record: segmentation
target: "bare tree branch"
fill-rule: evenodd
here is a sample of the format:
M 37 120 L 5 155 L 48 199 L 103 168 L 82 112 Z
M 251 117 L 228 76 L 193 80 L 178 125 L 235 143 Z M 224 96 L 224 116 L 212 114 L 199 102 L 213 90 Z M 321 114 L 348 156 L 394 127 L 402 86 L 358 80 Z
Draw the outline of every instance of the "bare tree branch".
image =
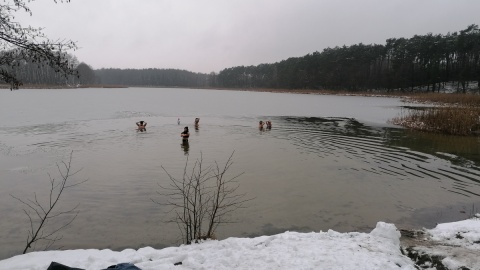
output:
M 29 199 L 23 200 L 11 194 L 10 196 L 19 201 L 27 208 L 22 210 L 24 211 L 28 218 L 30 223 L 30 228 L 28 232 L 26 244 L 22 254 L 25 254 L 29 248 L 30 249 L 35 250 L 38 242 L 45 242 L 45 250 L 51 247 L 54 243 L 63 237 L 56 234 L 64 229 L 74 221 L 78 214 L 77 208 L 78 204 L 71 209 L 64 211 L 56 211 L 56 207 L 65 189 L 76 186 L 88 180 L 85 180 L 67 185 L 67 181 L 75 174 L 79 172 L 79 170 L 72 173 L 71 170 L 71 165 L 73 154 L 73 150 L 70 154 L 68 163 L 62 162 L 64 166 L 63 169 L 57 164 L 57 168 L 62 179 L 63 180 L 57 181 L 49 175 L 50 181 L 50 186 L 48 198 L 48 203 L 42 205 L 37 197 L 36 191 L 34 194 L 34 200 Z M 57 227 L 52 228 L 47 231 L 49 221 L 55 219 L 74 214 L 73 218 L 69 219 L 68 221 Z M 30 211 L 34 212 L 33 216 Z
M 169 208 L 166 213 L 174 212 L 176 216 L 166 221 L 169 223 L 175 222 L 181 231 L 183 242 L 187 244 L 203 239 L 210 239 L 215 237 L 215 230 L 221 224 L 226 224 L 231 223 L 227 218 L 233 211 L 245 207 L 245 203 L 253 199 L 247 198 L 245 194 L 237 194 L 236 192 L 239 186 L 236 180 L 242 173 L 229 178 L 226 177 L 227 172 L 233 164 L 232 160 L 234 152 L 228 159 L 224 166 L 220 166 L 216 161 L 214 166 L 204 166 L 203 154 L 194 164 L 190 172 L 188 169 L 188 156 L 184 169 L 182 179 L 176 179 L 162 166 L 170 181 L 167 186 L 158 185 L 162 191 L 156 193 L 165 198 L 166 202 L 160 202 L 150 199 L 154 202 L 162 206 Z
M 66 51 L 71 50 L 75 50 L 78 48 L 75 42 L 68 40 L 51 40 L 42 32 L 43 28 L 24 27 L 19 23 L 15 21 L 15 14 L 18 12 L 27 12 L 31 17 L 32 13 L 27 4 L 35 0 L 5 0 L 0 3 L 0 80 L 10 84 L 12 89 L 17 89 L 22 84 L 14 71 L 15 68 L 25 61 L 29 61 L 52 67 L 57 72 L 61 73 L 66 77 L 69 75 L 78 75 L 73 65 L 66 56 Z M 55 3 L 60 2 L 70 2 L 69 0 L 61 1 L 54 0 Z

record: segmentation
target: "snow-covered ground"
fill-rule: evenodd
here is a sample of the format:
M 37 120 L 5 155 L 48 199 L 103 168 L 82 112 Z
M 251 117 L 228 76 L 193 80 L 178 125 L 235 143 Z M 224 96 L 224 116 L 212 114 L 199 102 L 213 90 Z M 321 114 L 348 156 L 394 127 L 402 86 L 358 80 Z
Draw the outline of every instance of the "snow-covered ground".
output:
M 480 214 L 476 214 L 474 218 L 467 220 L 456 222 L 440 224 L 433 229 L 429 230 L 424 230 L 425 235 L 416 245 L 412 250 L 418 255 L 423 256 L 422 260 L 428 258 L 427 262 L 423 266 L 428 266 L 432 260 L 434 262 L 437 260 L 441 262 L 443 266 L 450 270 L 455 269 L 471 269 L 480 270 Z M 437 269 L 433 267 L 429 269 Z
M 327 232 L 309 233 L 285 232 L 277 235 L 252 238 L 229 238 L 221 241 L 211 240 L 197 244 L 166 248 L 158 250 L 148 247 L 137 250 L 129 249 L 119 252 L 108 250 L 74 250 L 34 252 L 0 261 L 0 269 L 31 269 L 46 270 L 52 261 L 76 268 L 98 270 L 122 263 L 132 263 L 142 270 L 155 269 L 370 269 L 416 269 L 413 261 L 402 253 L 400 246 L 400 233 L 395 225 L 382 222 L 378 222 L 375 229 L 368 233 L 339 233 L 331 230 Z M 420 254 L 424 252 L 434 255 L 440 255 L 441 262 L 450 269 L 459 269 L 464 266 L 470 269 L 480 269 L 480 214 L 476 217 L 465 221 L 442 224 L 431 230 L 423 230 L 423 234 L 425 246 L 417 246 L 414 250 Z

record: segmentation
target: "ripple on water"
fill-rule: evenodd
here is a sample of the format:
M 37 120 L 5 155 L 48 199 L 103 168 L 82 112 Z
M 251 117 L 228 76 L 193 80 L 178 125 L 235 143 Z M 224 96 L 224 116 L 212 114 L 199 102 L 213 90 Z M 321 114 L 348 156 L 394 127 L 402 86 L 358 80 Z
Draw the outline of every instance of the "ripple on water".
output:
M 405 135 L 404 130 L 366 125 L 350 118 L 288 117 L 267 117 L 273 121 L 273 129 L 261 131 L 257 128 L 258 119 L 251 117 L 202 118 L 199 130 L 192 128 L 188 148 L 178 138 L 183 126 L 176 123 L 177 118 L 154 116 L 149 114 L 126 111 L 118 114 L 115 119 L 76 121 L 54 125 L 36 125 L 12 128 L 1 128 L 0 152 L 12 166 L 1 172 L 15 180 L 16 195 L 28 188 L 41 191 L 46 172 L 54 174 L 57 169 L 54 164 L 74 150 L 74 165 L 80 168 L 89 181 L 68 195 L 68 203 L 82 202 L 83 209 L 71 230 L 77 233 L 61 243 L 77 245 L 80 237 L 84 247 L 105 248 L 105 242 L 116 248 L 140 239 L 149 245 L 158 243 L 158 234 L 165 238 L 176 233 L 176 228 L 168 228 L 158 220 L 163 211 L 151 204 L 159 182 L 167 179 L 160 166 L 164 167 L 175 176 L 182 175 L 186 158 L 193 162 L 203 153 L 205 160 L 222 162 L 235 150 L 234 169 L 245 173 L 240 179 L 242 188 L 257 198 L 248 209 L 238 215 L 239 224 L 226 227 L 224 236 L 260 233 L 288 228 L 351 230 L 370 227 L 376 221 L 408 216 L 419 208 L 441 202 L 448 193 L 450 199 L 478 197 L 480 193 L 479 161 L 467 158 L 458 153 L 445 155 L 448 151 L 433 147 L 427 151 Z M 132 118 L 146 118 L 150 125 L 145 133 L 136 132 Z M 0 210 L 4 214 L 13 211 L 2 202 Z M 115 232 L 107 229 L 113 223 L 117 224 Z M 142 232 L 130 233 L 132 228 L 138 228 Z M 0 191 L 7 195 L 0 199 L 6 200 L 8 193 L 5 189 Z M 95 235 L 103 235 L 102 240 L 96 239 Z M 127 225 L 125 217 L 131 221 Z M 193 121 L 185 124 L 192 126 Z
M 394 176 L 399 180 L 441 180 L 448 187 L 449 191 L 466 196 L 480 196 L 479 191 L 480 178 L 478 161 L 463 161 L 461 166 L 453 165 L 451 161 L 463 159 L 456 155 L 440 152 L 426 153 L 417 151 L 407 146 L 395 146 L 390 144 L 389 128 L 380 128 L 370 127 L 358 122 L 354 119 L 344 118 L 292 118 L 286 117 L 275 120 L 279 126 L 275 137 L 291 140 L 295 146 L 315 154 L 322 158 L 342 157 L 362 163 L 361 170 L 373 174 Z

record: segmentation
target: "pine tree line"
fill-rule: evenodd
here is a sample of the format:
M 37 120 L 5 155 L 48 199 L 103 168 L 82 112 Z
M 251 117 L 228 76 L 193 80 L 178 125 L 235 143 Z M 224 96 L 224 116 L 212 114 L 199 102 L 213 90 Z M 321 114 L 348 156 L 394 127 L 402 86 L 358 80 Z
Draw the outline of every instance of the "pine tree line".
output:
M 288 59 L 274 64 L 263 64 L 256 66 L 241 66 L 224 69 L 218 75 L 219 86 L 233 88 L 266 88 L 347 90 L 352 91 L 381 90 L 394 91 L 392 90 L 413 91 L 419 89 L 426 91 L 438 91 L 446 82 L 457 81 L 460 89 L 465 93 L 467 82 L 472 81 L 480 82 L 480 31 L 477 25 L 471 25 L 465 30 L 445 35 L 417 35 L 409 39 L 403 38 L 396 38 L 388 39 L 385 45 L 366 45 L 361 43 L 356 45 L 330 48 L 301 57 Z

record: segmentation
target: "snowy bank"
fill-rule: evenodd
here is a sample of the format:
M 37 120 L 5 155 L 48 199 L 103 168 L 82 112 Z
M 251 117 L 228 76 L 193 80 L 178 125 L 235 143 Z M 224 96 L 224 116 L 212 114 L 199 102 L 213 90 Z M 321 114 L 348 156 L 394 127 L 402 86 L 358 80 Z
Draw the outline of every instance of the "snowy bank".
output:
M 414 269 L 412 260 L 401 254 L 399 247 L 400 234 L 394 225 L 380 222 L 371 233 L 340 233 L 330 230 L 328 232 L 312 233 L 285 232 L 277 235 L 252 238 L 230 238 L 220 241 L 212 240 L 197 244 L 166 248 L 158 250 L 148 247 L 142 248 L 137 251 L 130 249 L 119 252 L 108 250 L 77 250 L 34 252 L 0 261 L 0 269 L 18 269 L 45 270 L 54 261 L 73 267 L 96 270 L 120 263 L 129 262 L 144 270 L 153 269 L 321 269 Z
M 450 270 L 465 269 L 480 269 L 480 214 L 476 214 L 473 218 L 467 220 L 456 222 L 440 224 L 433 229 L 429 230 L 423 229 L 423 236 L 417 241 L 413 247 L 405 248 L 405 251 L 408 252 L 410 257 L 415 258 L 416 263 L 423 267 L 432 267 L 428 269 L 445 269 L 443 267 Z
M 131 263 L 143 270 L 154 269 L 370 269 L 416 269 L 413 261 L 401 252 L 400 245 L 400 233 L 393 224 L 378 222 L 376 228 L 370 233 L 340 233 L 330 230 L 328 232 L 310 233 L 287 232 L 271 236 L 264 236 L 253 238 L 229 238 L 221 241 L 211 240 L 197 244 L 166 248 L 158 250 L 148 247 L 137 250 L 129 249 L 119 252 L 108 250 L 75 250 L 34 252 L 0 261 L 0 269 L 17 269 L 46 270 L 52 261 L 77 268 L 97 270 L 122 263 Z M 464 266 L 470 269 L 480 269 L 477 255 L 480 248 L 480 218 L 476 218 L 464 221 L 442 224 L 431 230 L 424 230 L 424 243 L 431 242 L 442 243 L 449 248 L 458 247 L 463 249 L 450 253 L 431 246 L 415 247 L 416 252 L 425 252 L 429 254 L 437 254 L 448 269 L 459 269 Z

